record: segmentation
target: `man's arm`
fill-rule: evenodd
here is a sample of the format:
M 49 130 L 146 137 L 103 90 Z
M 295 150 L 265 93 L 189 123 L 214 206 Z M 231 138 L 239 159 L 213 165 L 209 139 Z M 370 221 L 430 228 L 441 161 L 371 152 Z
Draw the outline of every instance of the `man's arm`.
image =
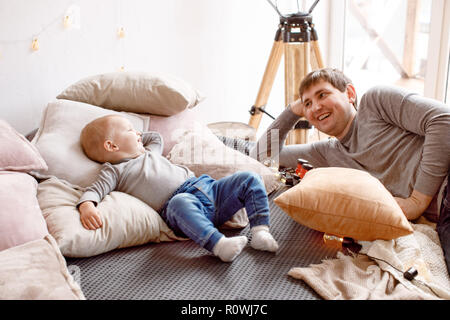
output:
M 270 159 L 278 156 L 282 149 L 288 133 L 300 119 L 299 115 L 294 113 L 292 109 L 292 105 L 290 105 L 277 117 L 260 138 L 254 148 L 251 150 L 249 155 L 253 158 L 261 162 L 267 159 Z
M 144 132 L 142 135 L 142 141 L 145 149 L 162 154 L 163 149 L 164 145 L 162 135 L 161 137 L 160 133 L 153 131 L 149 131 L 151 132 Z
M 377 112 L 384 121 L 407 131 L 423 137 L 423 148 L 419 166 L 417 169 L 417 178 L 413 189 L 426 195 L 435 195 L 447 174 L 450 163 L 450 108 L 441 102 L 396 88 L 382 86 L 378 86 L 368 91 L 364 96 L 373 107 L 373 112 Z
M 422 156 L 417 170 L 418 174 L 411 196 L 405 199 L 395 198 L 408 219 L 412 220 L 417 218 L 426 210 L 446 175 L 450 164 L 450 109 L 441 102 L 402 90 L 389 87 L 379 86 L 368 91 L 365 95 L 375 107 L 374 111 L 386 122 L 418 135 L 424 137 Z
M 264 163 L 265 160 L 270 159 L 276 161 L 280 166 L 289 167 L 297 167 L 297 158 L 302 158 L 308 161 L 316 167 L 328 166 L 327 158 L 324 156 L 329 147 L 328 142 L 324 140 L 305 144 L 299 144 L 285 145 L 286 137 L 289 132 L 304 114 L 302 100 L 296 100 L 287 107 L 260 137 L 255 147 L 251 150 L 249 155 L 253 158 Z
M 100 213 L 96 206 L 105 196 L 115 189 L 118 182 L 118 176 L 113 166 L 108 163 L 104 164 L 97 180 L 89 187 L 88 187 L 80 198 L 76 206 L 80 213 L 80 219 L 83 227 L 90 230 L 94 230 L 102 227 L 102 221 Z
M 434 196 L 429 196 L 422 193 L 414 189 L 410 197 L 405 199 L 397 197 L 394 197 L 397 202 L 408 220 L 414 220 L 420 217 L 424 211 L 428 208 Z

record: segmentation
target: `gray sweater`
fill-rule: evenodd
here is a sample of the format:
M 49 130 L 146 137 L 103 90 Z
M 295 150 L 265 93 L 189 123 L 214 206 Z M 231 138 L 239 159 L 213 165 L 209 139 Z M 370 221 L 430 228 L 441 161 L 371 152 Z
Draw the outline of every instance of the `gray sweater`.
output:
M 435 195 L 447 174 L 450 164 L 450 108 L 444 104 L 394 87 L 376 86 L 363 95 L 357 113 L 346 136 L 340 141 L 336 138 L 305 144 L 284 146 L 284 141 L 290 129 L 298 122 L 299 118 L 288 108 L 273 122 L 259 140 L 255 148 L 251 150 L 250 156 L 261 161 L 268 158 L 267 153 L 273 158 L 279 156 L 279 164 L 288 167 L 296 167 L 296 159 L 301 158 L 306 159 L 315 167 L 344 167 L 364 170 L 380 180 L 383 184 L 394 196 L 408 198 L 414 188 L 425 195 Z
M 158 132 L 147 132 L 142 135 L 143 144 L 146 150 L 144 154 L 132 159 L 126 159 L 117 164 L 104 163 L 101 171 L 96 181 L 89 187 L 85 191 L 78 202 L 77 206 L 85 201 L 93 201 L 96 205 L 107 195 L 114 190 L 123 192 L 131 195 L 141 200 L 157 211 L 160 209 L 181 184 L 194 175 L 189 169 L 183 166 L 173 164 L 161 155 L 163 144 L 162 138 Z

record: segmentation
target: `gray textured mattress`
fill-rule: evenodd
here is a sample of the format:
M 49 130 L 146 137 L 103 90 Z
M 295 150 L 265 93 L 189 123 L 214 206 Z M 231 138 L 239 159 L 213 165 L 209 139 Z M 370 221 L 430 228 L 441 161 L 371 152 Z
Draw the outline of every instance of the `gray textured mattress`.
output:
M 326 247 L 322 240 L 322 233 L 310 229 L 295 222 L 273 203 L 273 199 L 287 189 L 282 187 L 269 196 L 271 213 L 271 232 L 280 246 L 276 254 L 254 250 L 249 244 L 232 263 L 225 263 L 191 241 L 152 243 L 136 247 L 120 249 L 89 258 L 66 258 L 69 269 L 80 284 L 87 300 L 267 300 L 316 300 L 322 298 L 303 281 L 295 279 L 286 274 L 293 267 L 300 267 L 321 262 L 322 259 L 336 257 L 336 249 Z M 218 136 L 224 144 L 247 155 L 254 144 L 249 141 Z M 251 240 L 249 227 L 239 230 L 222 230 L 226 236 L 245 235 Z
M 271 217 L 271 231 L 280 246 L 276 254 L 254 250 L 248 245 L 232 263 L 225 263 L 191 241 L 155 243 L 129 248 L 119 249 L 89 258 L 67 258 L 67 263 L 75 278 L 80 284 L 87 300 L 154 300 L 158 299 L 173 300 L 310 300 L 322 299 L 304 282 L 286 275 L 291 268 L 305 266 L 316 263 L 320 263 L 322 259 L 336 257 L 336 250 L 325 246 L 322 240 L 322 233 L 310 229 L 295 222 L 273 203 L 273 199 L 287 189 L 283 187 L 270 195 Z M 239 230 L 224 230 L 227 236 L 243 234 L 250 238 L 249 227 Z

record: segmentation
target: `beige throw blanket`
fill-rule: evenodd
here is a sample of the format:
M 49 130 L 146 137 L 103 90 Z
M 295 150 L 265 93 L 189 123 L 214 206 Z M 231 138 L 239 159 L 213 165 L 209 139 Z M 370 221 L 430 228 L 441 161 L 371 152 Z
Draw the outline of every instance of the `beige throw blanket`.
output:
M 360 254 L 351 256 L 338 252 L 336 259 L 324 260 L 322 263 L 303 268 L 293 268 L 287 273 L 292 277 L 303 280 L 325 299 L 340 299 L 345 300 L 354 299 L 375 300 L 400 299 L 404 300 L 431 299 L 450 299 L 450 279 L 446 267 L 442 250 L 437 233 L 432 225 L 422 224 L 413 224 L 414 232 L 413 234 L 388 241 L 378 240 L 369 242 L 363 241 L 358 242 L 363 246 Z M 413 281 L 406 280 L 402 273 L 412 266 L 418 270 L 418 274 Z

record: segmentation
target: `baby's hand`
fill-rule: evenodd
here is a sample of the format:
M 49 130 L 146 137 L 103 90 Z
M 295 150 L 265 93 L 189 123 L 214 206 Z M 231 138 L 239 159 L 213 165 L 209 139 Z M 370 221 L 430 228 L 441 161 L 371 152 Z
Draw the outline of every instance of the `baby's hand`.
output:
M 94 230 L 102 227 L 102 220 L 99 211 L 91 201 L 87 201 L 85 202 L 84 202 L 79 206 L 80 218 L 83 227 L 89 230 Z

